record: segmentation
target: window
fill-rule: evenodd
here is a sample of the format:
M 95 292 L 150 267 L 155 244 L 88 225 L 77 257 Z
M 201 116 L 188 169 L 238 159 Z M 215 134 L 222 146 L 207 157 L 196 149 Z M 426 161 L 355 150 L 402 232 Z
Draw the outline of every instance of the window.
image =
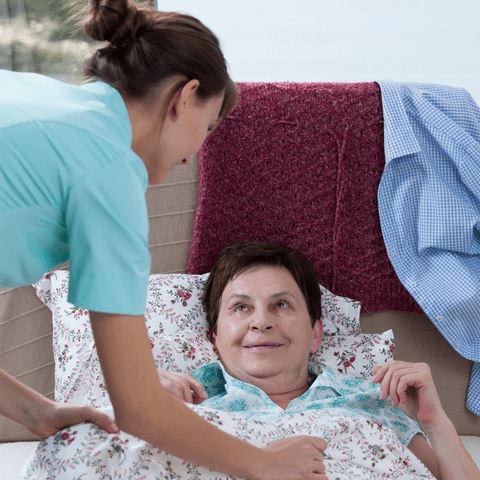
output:
M 68 19 L 73 15 L 78 14 L 87 3 L 86 0 L 0 0 L 0 68 L 4 69 L 39 73 L 54 77 L 72 83 L 79 83 L 83 77 L 82 63 L 85 57 L 98 48 L 100 44 L 89 39 L 82 30 L 75 32 L 75 22 Z

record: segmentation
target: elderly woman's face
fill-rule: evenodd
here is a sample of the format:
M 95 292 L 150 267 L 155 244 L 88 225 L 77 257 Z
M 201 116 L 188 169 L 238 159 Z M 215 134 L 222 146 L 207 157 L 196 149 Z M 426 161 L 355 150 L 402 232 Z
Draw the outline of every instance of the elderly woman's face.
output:
M 258 384 L 259 379 L 277 378 L 285 381 L 289 379 L 307 378 L 309 354 L 315 352 L 320 345 L 322 333 L 322 322 L 318 320 L 313 328 L 305 299 L 295 280 L 287 269 L 282 267 L 258 266 L 242 272 L 228 283 L 222 295 L 216 333 L 214 340 L 220 358 L 228 373 L 234 377 L 253 384 Z

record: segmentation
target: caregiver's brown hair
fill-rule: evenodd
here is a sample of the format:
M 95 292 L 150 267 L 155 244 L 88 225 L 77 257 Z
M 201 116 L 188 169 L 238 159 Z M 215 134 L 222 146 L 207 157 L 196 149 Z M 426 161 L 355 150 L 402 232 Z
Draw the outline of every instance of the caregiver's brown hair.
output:
M 216 333 L 217 324 L 221 300 L 223 292 L 229 281 L 245 270 L 258 266 L 267 266 L 284 267 L 291 273 L 305 299 L 312 325 L 321 318 L 321 293 L 316 273 L 311 263 L 296 250 L 291 249 L 281 244 L 266 242 L 238 242 L 225 247 L 219 254 L 212 268 L 206 283 L 202 299 L 211 332 Z
M 145 3 L 137 5 L 129 0 L 90 0 L 87 13 L 81 23 L 88 35 L 95 40 L 108 42 L 105 47 L 98 49 L 84 64 L 84 75 L 90 79 L 100 79 L 118 90 L 123 96 L 140 99 L 146 98 L 170 80 L 178 77 L 178 84 L 173 88 L 167 101 L 167 105 L 178 90 L 191 80 L 196 79 L 200 84 L 196 94 L 201 101 L 226 92 L 220 114 L 220 120 L 228 115 L 238 104 L 238 95 L 237 90 L 227 71 L 227 65 L 216 36 L 196 18 L 184 14 L 160 12 Z

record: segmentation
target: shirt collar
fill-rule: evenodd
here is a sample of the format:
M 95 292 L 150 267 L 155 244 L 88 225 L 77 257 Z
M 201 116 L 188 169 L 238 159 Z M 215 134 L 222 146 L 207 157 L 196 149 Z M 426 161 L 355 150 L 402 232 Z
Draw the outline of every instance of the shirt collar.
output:
M 191 372 L 192 376 L 202 383 L 207 393 L 209 398 L 217 395 L 224 394 L 231 390 L 238 389 L 252 391 L 257 394 L 260 393 L 264 393 L 261 389 L 249 383 L 244 382 L 235 378 L 228 374 L 223 365 L 218 361 L 211 363 L 203 366 Z
M 408 119 L 403 100 L 403 92 L 402 85 L 398 83 L 389 81 L 377 81 L 381 89 L 382 95 L 382 102 L 384 121 L 384 146 L 386 161 L 387 165 L 392 159 L 411 154 L 417 153 L 421 151 L 419 144 Z
M 236 379 L 230 376 L 219 362 L 213 362 L 190 372 L 194 377 L 204 385 L 208 398 L 215 402 L 214 408 L 229 409 L 234 404 L 234 411 L 258 410 L 265 408 L 269 411 L 277 411 L 280 407 L 276 406 L 262 390 L 255 386 Z M 285 413 L 293 411 L 300 405 L 302 409 L 310 402 L 315 402 L 319 399 L 324 399 L 328 396 L 347 398 L 357 398 L 357 394 L 378 399 L 380 392 L 380 385 L 374 384 L 366 380 L 356 378 L 337 372 L 331 368 L 323 368 L 310 387 L 303 395 L 291 401 Z M 227 405 L 221 404 L 226 401 Z
M 228 375 L 224 370 L 220 362 L 216 361 L 202 366 L 190 372 L 193 377 L 201 383 L 202 383 L 209 398 L 213 397 L 217 395 L 226 393 L 225 384 L 226 386 L 226 376 Z
M 229 388 L 250 388 L 262 391 L 253 385 L 243 382 L 229 375 L 223 366 L 218 360 L 198 368 L 191 372 L 191 375 L 203 385 L 209 398 L 221 394 L 225 394 Z M 316 371 L 309 370 L 309 384 L 311 388 L 316 385 L 318 379 L 321 375 L 322 369 L 318 368 Z M 319 385 L 324 384 L 321 381 Z

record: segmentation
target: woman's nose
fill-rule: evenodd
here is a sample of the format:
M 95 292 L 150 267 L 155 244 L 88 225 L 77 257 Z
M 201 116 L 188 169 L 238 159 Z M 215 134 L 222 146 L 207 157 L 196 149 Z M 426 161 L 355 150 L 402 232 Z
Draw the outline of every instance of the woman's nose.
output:
M 273 329 L 274 323 L 271 315 L 269 312 L 265 312 L 255 312 L 251 319 L 250 328 L 256 331 L 263 331 Z

